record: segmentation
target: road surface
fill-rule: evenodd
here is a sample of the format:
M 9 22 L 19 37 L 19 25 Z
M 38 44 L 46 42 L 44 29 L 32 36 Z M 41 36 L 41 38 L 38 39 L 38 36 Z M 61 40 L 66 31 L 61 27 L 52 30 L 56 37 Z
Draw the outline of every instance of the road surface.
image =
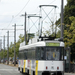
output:
M 24 75 L 26 74 L 22 74 L 19 72 L 17 67 L 12 67 L 7 65 L 1 64 L 0 65 L 0 75 Z M 70 73 L 66 73 L 63 75 L 75 75 L 75 72 L 74 74 Z
M 1 64 L 0 65 L 0 75 L 23 75 L 25 74 L 21 74 L 16 67 L 12 67 L 7 65 Z

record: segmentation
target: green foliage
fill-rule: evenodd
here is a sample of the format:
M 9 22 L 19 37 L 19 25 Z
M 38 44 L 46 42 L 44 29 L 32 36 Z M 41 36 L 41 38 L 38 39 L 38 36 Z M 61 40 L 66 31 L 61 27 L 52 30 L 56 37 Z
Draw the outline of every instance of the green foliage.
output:
M 20 43 L 22 43 L 24 41 L 24 36 L 22 34 L 19 35 L 19 40 L 16 42 L 16 48 L 15 51 L 16 51 L 16 57 L 18 57 L 18 52 L 19 52 Z M 11 42 L 10 46 L 9 46 L 9 57 L 13 58 L 14 57 L 14 44 Z M 1 59 L 3 59 L 3 55 L 4 55 L 4 58 L 7 58 L 7 50 L 4 51 L 4 50 L 2 50 L 0 51 L 0 57 L 1 57 Z M 28 34 L 29 38 L 33 38 L 35 36 L 34 34 Z M 4 53 L 4 54 L 3 54 Z
M 75 42 L 75 21 L 74 23 L 75 19 L 75 0 L 67 0 L 67 4 L 64 9 L 64 40 L 66 48 L 68 46 L 72 47 L 71 48 L 71 56 L 73 61 L 74 57 L 73 53 L 75 50 L 74 51 L 75 47 L 75 44 L 74 46 Z M 57 23 L 59 27 L 59 29 L 61 24 L 59 23 L 61 23 L 61 19 L 60 17 L 56 23 Z M 61 17 L 61 14 L 60 15 Z
M 71 25 L 66 25 L 67 29 L 65 30 L 64 31 L 64 36 L 65 38 L 64 39 L 66 48 L 67 46 L 71 46 L 74 42 L 75 44 L 75 16 L 74 18 L 73 16 L 69 18 L 71 22 Z
M 64 31 L 64 40 L 66 48 L 68 46 L 72 47 L 71 48 L 71 61 L 73 61 L 74 60 L 75 62 L 75 17 L 73 16 L 68 18 L 70 19 L 71 22 L 71 25 L 68 25 L 67 23 L 66 28 Z
M 3 49 L 2 51 L 1 49 L 0 54 L 1 60 L 3 57 Z
M 65 6 L 64 13 L 64 24 L 71 24 L 71 19 L 70 21 L 69 17 L 74 16 L 75 18 L 75 1 L 73 0 L 67 0 L 67 5 Z
M 67 0 L 67 4 L 64 9 L 64 24 L 69 24 L 70 26 L 71 23 L 71 19 L 70 21 L 69 17 L 74 16 L 75 18 L 75 1 L 73 0 Z M 57 22 L 57 23 L 60 27 L 61 19 L 62 18 L 59 18 Z M 61 17 L 61 14 L 60 15 Z

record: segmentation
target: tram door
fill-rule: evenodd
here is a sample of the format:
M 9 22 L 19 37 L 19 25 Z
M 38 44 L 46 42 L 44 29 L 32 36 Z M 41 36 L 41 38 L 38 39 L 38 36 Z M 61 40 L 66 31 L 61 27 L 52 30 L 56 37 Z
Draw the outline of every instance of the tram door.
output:
M 64 56 L 65 62 L 65 72 L 70 72 L 70 47 L 66 48 L 65 47 L 65 52 Z

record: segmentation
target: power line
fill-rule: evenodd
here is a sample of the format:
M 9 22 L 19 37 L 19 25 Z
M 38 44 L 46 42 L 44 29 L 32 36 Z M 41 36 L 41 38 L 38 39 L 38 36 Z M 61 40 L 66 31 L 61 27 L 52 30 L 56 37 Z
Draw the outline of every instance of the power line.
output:
M 22 9 L 16 16 L 12 18 L 10 22 L 6 28 L 8 28 L 15 17 L 17 17 L 27 5 L 28 4 L 30 0 L 28 0 L 28 2 L 26 4 Z M 4 26 L 4 28 L 5 28 L 5 27 Z
M 6 28 L 8 28 L 15 17 L 16 17 L 22 12 L 29 2 L 31 0 L 28 0 L 24 7 L 22 9 L 16 16 L 12 18 L 10 22 Z M 53 3 L 55 0 L 50 3 L 49 4 Z M 1 1 L 2 0 L 0 0 L 0 1 Z M 37 8 L 38 8 L 38 7 L 37 6 Z
M 8 28 L 15 17 L 17 17 L 27 5 L 28 4 L 30 0 L 28 0 L 28 2 L 26 4 L 18 14 L 14 17 L 13 17 L 7 27 Z M 4 26 L 4 28 L 5 28 L 5 27 Z
M 2 29 L 7 28 L 8 28 L 13 20 L 14 18 L 13 16 L 7 27 L 5 27 Z
M 55 0 L 49 3 L 50 4 L 51 4 L 57 0 Z
M 23 10 L 27 5 L 28 4 L 30 0 L 28 0 L 28 1 L 24 7 L 22 9 L 15 17 L 17 17 Z

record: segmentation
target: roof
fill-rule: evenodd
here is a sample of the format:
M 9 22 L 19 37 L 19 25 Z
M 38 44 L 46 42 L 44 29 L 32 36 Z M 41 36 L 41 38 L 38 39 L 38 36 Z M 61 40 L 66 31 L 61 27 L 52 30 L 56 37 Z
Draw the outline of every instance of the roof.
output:
M 60 46 L 64 46 L 64 43 L 59 41 L 39 41 L 41 42 L 34 43 L 27 45 L 22 46 L 18 49 L 20 50 L 27 49 L 33 47 L 46 46 L 46 43 L 50 42 L 48 43 L 52 42 L 50 43 L 60 43 Z

